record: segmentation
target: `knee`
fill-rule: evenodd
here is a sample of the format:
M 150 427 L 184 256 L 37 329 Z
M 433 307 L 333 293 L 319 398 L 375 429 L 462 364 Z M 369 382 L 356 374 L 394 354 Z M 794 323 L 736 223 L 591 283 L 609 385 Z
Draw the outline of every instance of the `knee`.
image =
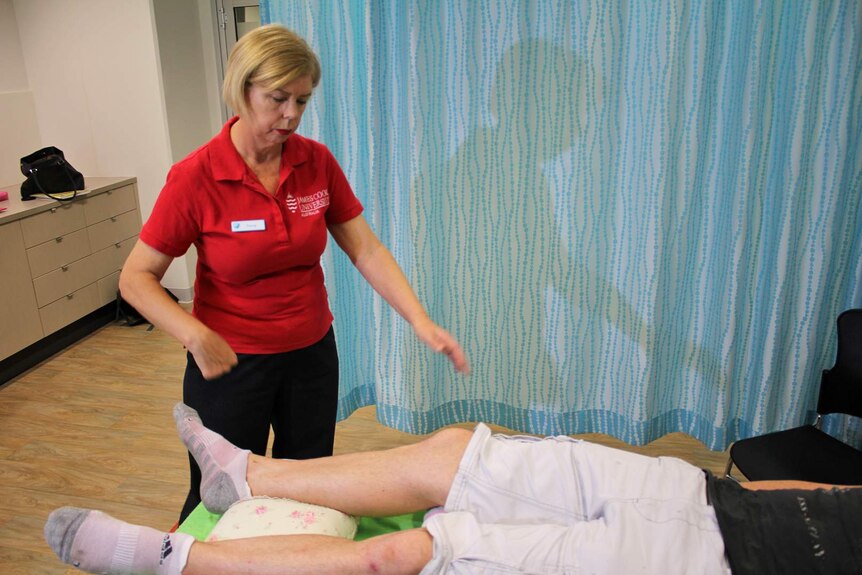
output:
M 427 447 L 435 451 L 443 450 L 454 451 L 460 456 L 466 448 L 473 435 L 473 431 L 460 428 L 445 428 L 435 433 L 423 442 Z
M 434 464 L 446 467 L 453 465 L 457 467 L 473 435 L 472 431 L 459 428 L 445 428 L 435 433 L 418 444 L 421 455 L 429 464 Z
M 444 504 L 456 476 L 461 461 L 473 434 L 471 431 L 457 428 L 448 428 L 440 431 L 414 445 L 413 458 L 415 473 L 411 473 L 407 480 L 415 493 L 424 496 L 428 508 Z
M 423 527 L 371 538 L 362 543 L 364 547 L 362 554 L 363 572 L 373 575 L 408 574 L 418 574 L 431 559 L 433 546 L 430 534 Z

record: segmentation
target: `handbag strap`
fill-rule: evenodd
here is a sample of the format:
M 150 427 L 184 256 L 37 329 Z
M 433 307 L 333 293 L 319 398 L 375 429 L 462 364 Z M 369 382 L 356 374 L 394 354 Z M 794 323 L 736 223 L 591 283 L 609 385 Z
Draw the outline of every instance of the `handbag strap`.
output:
M 39 182 L 37 173 L 38 171 L 31 168 L 29 173 L 40 193 L 50 198 L 61 202 L 72 201 L 77 198 L 78 191 L 74 179 L 71 174 L 67 163 L 63 161 L 62 166 L 64 172 L 69 179 L 73 193 L 71 197 L 64 197 L 56 196 L 51 193 L 46 191 Z

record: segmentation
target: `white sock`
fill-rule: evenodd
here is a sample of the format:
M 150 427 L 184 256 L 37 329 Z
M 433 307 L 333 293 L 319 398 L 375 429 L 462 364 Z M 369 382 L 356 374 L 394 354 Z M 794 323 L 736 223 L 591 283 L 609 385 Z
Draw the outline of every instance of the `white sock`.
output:
M 182 403 L 178 403 L 174 408 L 174 415 L 179 436 L 199 465 L 202 475 L 200 490 L 201 499 L 208 510 L 214 513 L 224 513 L 234 502 L 251 496 L 251 491 L 246 481 L 247 468 L 250 451 L 239 449 L 219 434 L 205 427 L 196 411 Z
M 51 513 L 45 525 L 45 537 L 50 546 L 62 561 L 86 572 L 113 575 L 134 575 L 146 573 L 156 575 L 180 575 L 186 564 L 191 546 L 196 540 L 191 535 L 180 533 L 164 533 L 151 528 L 126 523 L 101 512 L 69 507 L 63 507 Z

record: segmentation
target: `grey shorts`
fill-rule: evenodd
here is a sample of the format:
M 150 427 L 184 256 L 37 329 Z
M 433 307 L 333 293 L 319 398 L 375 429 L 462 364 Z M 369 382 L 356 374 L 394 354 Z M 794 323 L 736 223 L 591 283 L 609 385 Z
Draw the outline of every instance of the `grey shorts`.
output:
M 712 508 L 707 504 L 703 471 L 679 459 L 646 457 L 562 436 L 546 438 L 493 435 L 488 427 L 479 423 L 464 455 L 442 513 L 430 514 L 423 524 L 433 537 L 433 557 L 421 574 L 492 574 L 659 573 L 729 574 L 722 540 Z

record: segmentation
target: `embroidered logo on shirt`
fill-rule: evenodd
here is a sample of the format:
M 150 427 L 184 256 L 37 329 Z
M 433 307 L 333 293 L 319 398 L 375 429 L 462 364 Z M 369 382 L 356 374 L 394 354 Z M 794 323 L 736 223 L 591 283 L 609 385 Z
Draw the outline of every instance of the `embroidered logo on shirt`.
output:
M 296 199 L 292 194 L 288 194 L 285 202 L 288 208 L 291 213 L 296 213 L 298 207 L 298 203 Z
M 318 214 L 329 206 L 330 200 L 327 188 L 306 196 L 302 196 L 298 198 L 300 213 L 302 217 L 306 217 L 313 216 Z

